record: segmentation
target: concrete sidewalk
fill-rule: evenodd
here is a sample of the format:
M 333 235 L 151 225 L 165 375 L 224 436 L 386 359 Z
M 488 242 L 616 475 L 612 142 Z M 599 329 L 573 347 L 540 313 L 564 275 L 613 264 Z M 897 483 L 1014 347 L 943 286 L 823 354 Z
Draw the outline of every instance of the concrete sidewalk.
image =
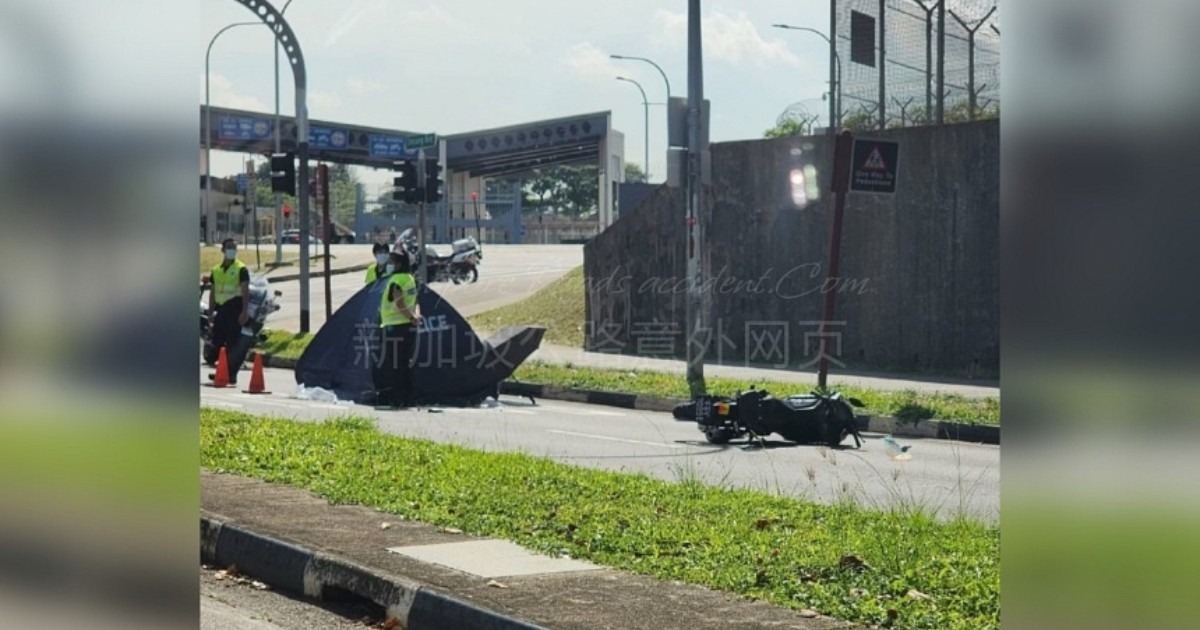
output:
M 477 539 L 357 506 L 334 506 L 306 491 L 238 476 L 201 472 L 202 552 L 208 561 L 221 565 L 236 564 L 240 571 L 278 588 L 290 588 L 314 596 L 348 591 L 382 606 L 408 630 L 423 628 L 488 629 L 541 627 L 558 630 L 681 630 L 774 629 L 817 630 L 856 628 L 844 622 L 744 599 L 700 587 L 661 580 L 577 562 L 559 565 L 560 559 L 526 555 L 504 542 Z

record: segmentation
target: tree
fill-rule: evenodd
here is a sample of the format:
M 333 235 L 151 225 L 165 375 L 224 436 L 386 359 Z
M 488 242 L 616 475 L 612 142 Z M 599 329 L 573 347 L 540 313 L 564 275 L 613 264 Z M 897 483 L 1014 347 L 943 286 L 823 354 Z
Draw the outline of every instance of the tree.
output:
M 803 122 L 792 119 L 787 119 L 781 124 L 766 130 L 763 134 L 764 138 L 777 138 L 806 135 L 807 130 Z
M 537 196 L 536 200 L 531 199 L 529 205 L 538 209 L 549 207 L 555 208 L 555 212 L 574 217 L 584 216 L 598 208 L 599 189 L 598 170 L 597 166 L 555 166 L 535 170 L 532 177 L 526 181 L 526 191 Z
M 360 180 L 350 169 L 348 165 L 340 164 L 329 164 L 330 214 L 331 219 L 347 226 L 353 226 L 356 195 L 356 186 Z M 254 191 L 254 196 L 260 215 L 265 210 L 274 208 L 274 194 L 271 189 L 270 166 L 266 161 L 257 165 L 257 178 Z M 291 205 L 293 209 L 298 208 L 297 198 L 293 195 L 283 195 L 282 204 Z M 319 222 L 320 207 L 311 199 L 314 225 Z M 297 192 L 307 195 L 307 183 L 297 181 Z M 316 178 L 316 167 L 309 169 L 310 177 Z
M 877 129 L 878 119 L 876 115 L 872 114 L 862 108 L 842 117 L 842 128 L 847 129 L 853 132 L 862 132 Z
M 630 162 L 626 162 L 624 168 L 624 181 L 627 183 L 647 183 L 647 175 L 638 164 Z

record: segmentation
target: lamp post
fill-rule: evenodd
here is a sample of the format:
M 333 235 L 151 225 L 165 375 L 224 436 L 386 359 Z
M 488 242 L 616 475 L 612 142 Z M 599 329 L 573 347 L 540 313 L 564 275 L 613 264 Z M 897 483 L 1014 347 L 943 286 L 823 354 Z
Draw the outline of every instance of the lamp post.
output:
M 211 113 L 209 73 L 211 50 L 217 39 L 225 32 L 237 26 L 258 25 L 262 22 L 238 22 L 226 26 L 221 29 L 213 36 L 208 45 L 205 58 L 205 112 L 206 116 L 204 145 L 205 151 L 205 192 L 204 196 L 205 218 L 211 214 Z M 206 241 L 206 245 L 211 243 Z
M 642 86 L 635 80 L 619 76 L 616 79 L 634 84 L 642 95 L 644 108 L 644 162 L 646 180 L 649 181 L 650 175 L 648 160 L 648 144 L 649 140 L 648 135 L 648 120 L 649 116 L 648 111 L 649 104 Z
M 668 141 L 668 149 L 669 143 L 670 132 L 669 128 L 670 114 L 671 90 L 669 80 L 666 74 L 660 66 L 652 60 L 642 57 L 618 55 L 619 54 L 611 54 L 609 58 L 620 60 L 633 60 L 645 62 L 653 66 L 661 76 L 664 81 L 667 93 L 666 98 L 668 117 L 668 127 L 667 131 Z M 647 181 L 649 181 L 649 164 L 644 164 L 647 175 Z M 648 142 L 648 128 L 647 130 L 647 144 Z
M 783 24 L 773 24 L 772 27 L 788 30 L 803 31 L 815 34 L 821 37 L 829 44 L 833 62 L 832 70 L 834 74 L 830 76 L 830 106 L 828 126 L 831 134 L 837 125 L 838 115 L 841 105 L 841 69 L 840 58 L 832 41 L 828 35 L 816 29 L 805 27 L 800 27 Z
M 280 105 L 279 59 L 280 43 L 275 39 L 274 47 L 275 59 L 274 72 L 275 106 L 274 136 L 275 144 L 275 153 L 281 153 Z M 282 195 L 276 191 L 274 195 L 275 205 L 275 232 L 274 236 L 276 246 L 275 265 L 282 265 Z M 281 17 L 285 13 L 292 0 L 287 0 L 280 12 Z

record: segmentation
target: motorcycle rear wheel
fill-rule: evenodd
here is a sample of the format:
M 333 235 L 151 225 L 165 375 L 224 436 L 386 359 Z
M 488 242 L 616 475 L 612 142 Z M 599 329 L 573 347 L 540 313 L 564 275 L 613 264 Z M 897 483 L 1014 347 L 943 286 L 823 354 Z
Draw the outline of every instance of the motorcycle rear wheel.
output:
M 704 434 L 707 441 L 712 444 L 725 444 L 735 437 L 735 436 L 732 432 L 718 428 L 712 428 L 704 430 Z

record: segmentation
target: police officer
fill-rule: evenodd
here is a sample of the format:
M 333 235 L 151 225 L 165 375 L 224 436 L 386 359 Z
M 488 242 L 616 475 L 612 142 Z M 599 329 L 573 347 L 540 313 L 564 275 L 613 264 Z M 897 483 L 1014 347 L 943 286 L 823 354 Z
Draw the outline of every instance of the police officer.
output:
M 210 274 L 212 285 L 209 298 L 209 320 L 212 324 L 211 337 L 213 347 L 217 353 L 222 347 L 226 348 L 230 384 L 235 384 L 242 357 L 234 356 L 241 334 L 241 327 L 247 323 L 248 319 L 250 273 L 244 264 L 237 259 L 237 243 L 233 238 L 226 238 L 222 244 L 224 259 L 221 263 L 214 267 Z M 211 381 L 215 375 L 209 375 Z
M 386 271 L 386 267 L 389 257 L 389 249 L 387 245 L 383 243 L 376 242 L 373 246 L 373 252 L 375 259 L 375 264 L 369 267 L 366 272 L 365 279 L 365 284 L 370 285 L 378 279 L 387 275 Z
M 373 381 L 376 392 L 376 404 L 378 409 L 396 409 L 410 406 L 413 402 L 411 398 L 412 382 L 411 369 L 416 339 L 416 330 L 422 320 L 417 299 L 417 284 L 411 272 L 411 262 L 407 253 L 402 250 L 397 250 L 390 253 L 386 267 L 387 283 L 381 295 L 379 311 L 380 317 L 381 356 L 373 367 Z

